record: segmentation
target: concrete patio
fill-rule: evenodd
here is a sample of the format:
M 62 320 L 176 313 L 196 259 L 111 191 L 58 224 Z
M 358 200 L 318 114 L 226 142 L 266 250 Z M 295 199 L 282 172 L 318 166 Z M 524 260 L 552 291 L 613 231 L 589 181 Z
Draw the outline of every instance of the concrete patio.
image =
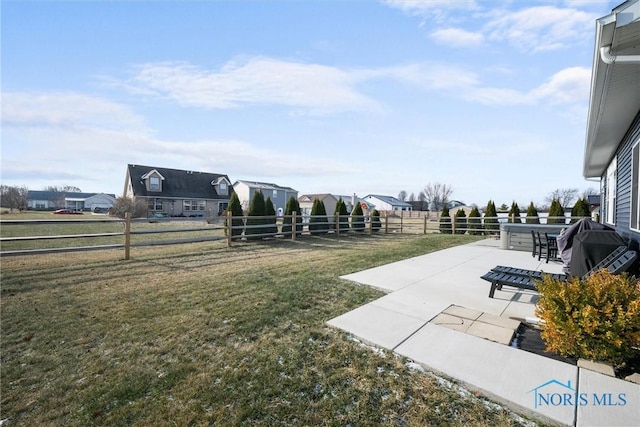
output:
M 329 325 L 339 328 L 373 345 L 394 351 L 434 371 L 458 380 L 473 390 L 477 390 L 518 410 L 557 424 L 587 426 L 640 426 L 640 385 L 518 349 L 507 345 L 520 321 L 533 316 L 537 293 L 509 288 L 496 292 L 493 299 L 488 297 L 490 284 L 479 277 L 497 265 L 502 265 L 560 273 L 561 263 L 539 261 L 528 252 L 501 250 L 499 241 L 487 239 L 471 244 L 456 247 L 348 275 L 341 278 L 384 290 L 388 295 L 328 321 Z

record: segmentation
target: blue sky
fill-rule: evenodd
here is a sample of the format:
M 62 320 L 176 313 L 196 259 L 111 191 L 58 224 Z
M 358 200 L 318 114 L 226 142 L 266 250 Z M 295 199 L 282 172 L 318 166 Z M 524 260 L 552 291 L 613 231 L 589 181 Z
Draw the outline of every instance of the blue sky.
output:
M 429 183 L 440 182 L 453 186 L 452 198 L 484 206 L 490 198 L 498 204 L 516 202 L 525 208 L 530 201 L 540 203 L 557 188 L 597 188 L 598 183 L 582 179 L 582 164 L 596 19 L 608 14 L 620 1 L 239 1 L 70 1 L 2 1 L 2 185 L 25 185 L 36 191 L 48 185 L 75 185 L 84 191 L 122 194 L 127 163 L 228 174 L 232 181 L 240 179 L 271 182 L 307 193 L 396 195 L 402 190 L 417 194 Z

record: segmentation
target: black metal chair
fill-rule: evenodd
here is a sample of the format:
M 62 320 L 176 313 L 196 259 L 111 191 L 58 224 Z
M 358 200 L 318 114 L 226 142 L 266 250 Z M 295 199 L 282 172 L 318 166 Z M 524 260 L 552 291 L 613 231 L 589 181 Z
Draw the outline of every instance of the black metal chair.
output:
M 536 237 L 538 248 L 538 260 L 539 262 L 541 260 L 543 255 L 547 256 L 546 255 L 547 251 L 546 252 L 547 246 L 542 241 L 542 240 L 541 236 L 539 232 L 536 232 Z M 545 253 L 544 255 L 543 253 L 543 249 Z
M 555 237 L 550 237 L 545 231 L 546 249 L 546 263 L 548 263 L 550 258 L 557 258 L 558 256 L 558 250 L 557 241 Z
M 537 240 L 535 232 L 532 230 L 531 229 L 532 241 L 532 257 L 535 257 L 541 250 L 540 245 Z

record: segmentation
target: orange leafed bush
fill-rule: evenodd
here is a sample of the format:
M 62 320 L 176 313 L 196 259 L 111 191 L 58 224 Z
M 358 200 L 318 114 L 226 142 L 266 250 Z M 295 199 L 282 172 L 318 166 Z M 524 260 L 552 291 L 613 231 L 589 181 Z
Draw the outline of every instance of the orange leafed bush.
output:
M 625 274 L 615 275 L 605 268 L 585 279 L 574 278 L 567 282 L 555 280 L 548 276 L 536 285 L 541 296 L 535 314 L 545 322 L 541 335 L 549 351 L 554 351 L 564 356 L 609 362 L 615 365 L 620 365 L 636 354 L 640 345 L 640 281 Z

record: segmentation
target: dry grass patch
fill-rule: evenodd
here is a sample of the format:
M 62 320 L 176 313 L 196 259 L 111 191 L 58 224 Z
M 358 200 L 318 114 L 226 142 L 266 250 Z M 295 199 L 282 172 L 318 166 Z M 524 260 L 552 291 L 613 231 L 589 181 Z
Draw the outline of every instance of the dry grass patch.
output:
M 275 241 L 237 245 L 228 249 L 217 242 L 135 250 L 134 259 L 123 262 L 121 252 L 111 251 L 2 259 L 1 419 L 8 419 L 8 425 L 225 425 L 517 425 L 517 421 L 504 409 L 439 385 L 431 376 L 408 369 L 403 360 L 385 352 L 374 352 L 324 324 L 327 320 L 383 295 L 378 291 L 339 280 L 340 275 L 474 240 L 468 236 L 364 236 L 308 237 L 295 241 Z

